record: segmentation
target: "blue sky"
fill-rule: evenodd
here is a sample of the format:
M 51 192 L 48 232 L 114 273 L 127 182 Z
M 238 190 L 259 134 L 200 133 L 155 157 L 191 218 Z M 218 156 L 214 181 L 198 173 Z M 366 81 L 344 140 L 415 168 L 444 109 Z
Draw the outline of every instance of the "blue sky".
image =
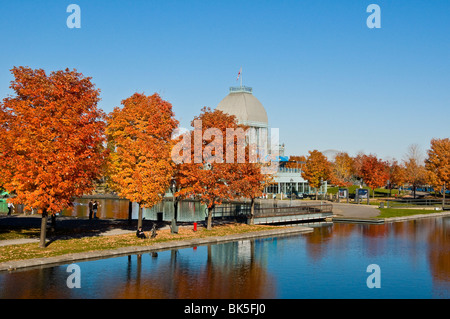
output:
M 243 84 L 252 87 L 254 94 L 267 109 L 270 127 L 280 128 L 280 139 L 289 155 L 302 155 L 313 149 L 323 150 L 332 149 L 347 151 L 353 156 L 359 151 L 376 154 L 381 157 L 402 159 L 409 145 L 418 144 L 425 153 L 432 138 L 450 137 L 450 1 L 378 0 L 300 0 L 294 1 L 174 0 L 146 1 L 100 0 L 30 0 L 10 1 L 0 0 L 0 98 L 10 95 L 11 67 L 20 65 L 52 71 L 65 68 L 76 69 L 92 79 L 101 92 L 100 107 L 107 113 L 135 92 L 158 93 L 173 104 L 175 113 L 182 126 L 186 127 L 203 106 L 215 107 L 228 93 L 229 86 L 238 85 L 236 78 L 239 68 L 243 67 Z M 381 29 L 368 29 L 366 7 L 373 2 L 381 7 Z M 81 29 L 69 29 L 66 24 L 68 4 L 79 4 L 81 11 Z

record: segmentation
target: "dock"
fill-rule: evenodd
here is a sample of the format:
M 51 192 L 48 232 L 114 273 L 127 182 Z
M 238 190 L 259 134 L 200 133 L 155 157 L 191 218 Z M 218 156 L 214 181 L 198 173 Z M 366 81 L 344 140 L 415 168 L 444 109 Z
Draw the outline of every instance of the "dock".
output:
M 308 221 L 324 220 L 333 216 L 333 206 L 329 203 L 305 203 L 305 204 L 283 207 L 261 207 L 255 210 L 253 221 L 254 224 L 271 224 Z M 247 220 L 251 217 L 247 214 Z

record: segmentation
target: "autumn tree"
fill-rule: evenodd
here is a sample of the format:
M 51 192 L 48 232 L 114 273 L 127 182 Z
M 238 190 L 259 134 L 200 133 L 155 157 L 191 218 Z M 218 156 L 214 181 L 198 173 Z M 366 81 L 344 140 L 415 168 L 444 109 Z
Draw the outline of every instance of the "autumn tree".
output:
M 287 168 L 303 169 L 302 168 L 303 166 L 306 162 L 306 157 L 304 156 L 291 156 L 290 155 L 288 163 L 287 161 L 284 167 Z
M 332 166 L 333 184 L 340 186 L 348 186 L 352 184 L 352 180 L 354 171 L 353 166 L 353 158 L 345 152 L 339 152 L 335 157 L 334 161 L 332 162 Z
M 173 165 L 171 160 L 172 134 L 179 122 L 175 120 L 171 104 L 163 99 L 157 94 L 147 96 L 143 94 L 136 93 L 122 101 L 123 108 L 116 107 L 108 116 L 107 127 L 108 143 L 111 150 L 109 158 L 108 178 L 110 187 L 118 192 L 119 196 L 139 204 L 138 228 L 142 226 L 142 208 L 151 207 L 162 200 L 165 193 L 168 190 L 173 172 Z
M 25 209 L 36 209 L 42 215 L 41 226 L 40 247 L 45 247 L 47 219 L 71 205 L 74 197 L 81 196 L 93 189 L 93 181 L 99 177 L 106 153 L 102 145 L 104 141 L 104 114 L 97 106 L 99 99 L 99 92 L 89 78 L 73 70 L 56 71 L 48 75 L 41 69 L 34 70 L 26 67 L 15 67 L 11 70 L 14 77 L 10 87 L 16 95 L 4 99 L 0 106 L 0 172 L 4 188 L 9 192 L 16 194 L 10 201 L 16 204 L 24 204 Z
M 250 161 L 249 152 L 249 147 L 246 145 L 245 162 L 234 161 L 236 162 L 232 164 L 233 177 L 230 181 L 230 187 L 236 198 L 240 198 L 242 197 L 250 199 L 250 213 L 249 224 L 254 224 L 255 208 L 255 200 L 262 195 L 264 188 L 273 180 L 272 175 L 265 173 L 263 169 L 267 163 L 258 162 L 254 163 Z
M 362 184 L 362 170 L 363 160 L 367 155 L 362 152 L 358 152 L 358 153 L 356 156 L 352 157 L 352 165 L 353 177 L 357 180 L 359 180 L 361 184 L 360 185 Z
M 182 198 L 191 197 L 198 198 L 208 208 L 207 229 L 211 229 L 212 221 L 212 215 L 214 208 L 225 200 L 230 200 L 240 195 L 257 196 L 261 187 L 258 181 L 260 177 L 257 171 L 257 166 L 245 165 L 238 165 L 246 163 L 245 157 L 241 160 L 237 161 L 236 153 L 231 154 L 230 147 L 237 152 L 235 145 L 236 141 L 234 137 L 230 139 L 226 138 L 231 130 L 246 129 L 237 124 L 236 117 L 217 110 L 213 111 L 209 108 L 203 108 L 200 115 L 195 117 L 191 124 L 194 129 L 184 134 L 171 156 L 178 158 L 177 179 L 179 189 L 176 195 Z M 241 134 L 240 146 L 246 143 Z M 239 180 L 244 181 L 248 184 L 246 189 Z
M 445 197 L 446 187 L 450 182 L 450 138 L 444 138 L 442 139 L 431 139 L 431 148 L 427 151 L 428 157 L 425 161 L 425 167 L 428 172 L 433 185 L 438 186 L 438 185 L 443 187 L 443 206 L 445 202 Z
M 390 191 L 389 196 L 391 196 L 391 191 L 393 186 L 398 188 L 406 182 L 406 174 L 405 167 L 401 164 L 399 164 L 397 160 L 391 160 L 393 161 L 387 163 L 388 167 L 389 193 Z
M 386 183 L 389 177 L 387 163 L 382 160 L 377 158 L 376 156 L 371 154 L 372 155 L 364 155 L 362 158 L 361 172 L 360 173 L 363 180 L 365 184 L 371 188 L 374 196 L 374 192 L 375 188 L 378 188 L 386 185 Z
M 315 188 L 316 200 L 318 199 L 318 189 L 322 184 L 323 182 L 328 180 L 331 176 L 332 171 L 330 162 L 327 159 L 322 153 L 316 150 L 312 150 L 314 151 L 309 151 L 309 155 L 306 160 L 306 163 L 302 172 L 302 177 L 307 180 L 310 186 L 311 187 Z
M 413 190 L 413 197 L 416 198 L 416 191 L 417 187 L 425 183 L 427 179 L 427 173 L 425 168 L 423 156 L 419 146 L 416 144 L 411 144 L 408 148 L 404 161 L 406 181 L 412 186 Z

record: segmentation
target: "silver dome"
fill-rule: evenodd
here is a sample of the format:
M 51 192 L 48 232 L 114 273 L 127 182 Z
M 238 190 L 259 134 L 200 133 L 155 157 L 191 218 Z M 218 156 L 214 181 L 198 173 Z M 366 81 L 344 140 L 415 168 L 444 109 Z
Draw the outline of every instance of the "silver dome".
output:
M 253 96 L 251 88 L 243 86 L 245 87 L 231 87 L 230 92 L 218 105 L 216 109 L 221 110 L 221 111 L 230 115 L 235 115 L 240 124 L 257 127 L 268 127 L 268 117 L 266 111 L 263 106 L 257 98 Z

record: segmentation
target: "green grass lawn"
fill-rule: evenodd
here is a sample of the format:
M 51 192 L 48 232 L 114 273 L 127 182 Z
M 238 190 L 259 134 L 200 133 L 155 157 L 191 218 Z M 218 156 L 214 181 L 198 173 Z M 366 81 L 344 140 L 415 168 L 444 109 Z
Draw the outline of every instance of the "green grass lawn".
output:
M 379 188 L 375 189 L 375 198 L 378 197 L 385 197 L 389 196 L 389 189 L 382 188 Z M 327 189 L 327 193 L 335 194 L 338 192 L 339 188 L 346 188 L 344 187 L 328 187 Z M 352 185 L 348 187 L 350 195 L 351 194 L 355 194 L 356 189 L 360 188 L 359 187 L 358 185 Z M 392 189 L 391 192 L 391 196 L 396 196 L 394 195 L 398 194 L 398 189 Z M 372 191 L 373 190 L 368 187 L 363 187 L 363 189 L 368 189 L 369 191 L 370 196 L 372 199 Z
M 401 217 L 416 215 L 421 214 L 428 214 L 440 212 L 440 211 L 421 209 L 409 209 L 389 208 L 381 208 L 383 209 L 379 209 L 380 213 L 380 215 L 376 217 L 380 218 Z

